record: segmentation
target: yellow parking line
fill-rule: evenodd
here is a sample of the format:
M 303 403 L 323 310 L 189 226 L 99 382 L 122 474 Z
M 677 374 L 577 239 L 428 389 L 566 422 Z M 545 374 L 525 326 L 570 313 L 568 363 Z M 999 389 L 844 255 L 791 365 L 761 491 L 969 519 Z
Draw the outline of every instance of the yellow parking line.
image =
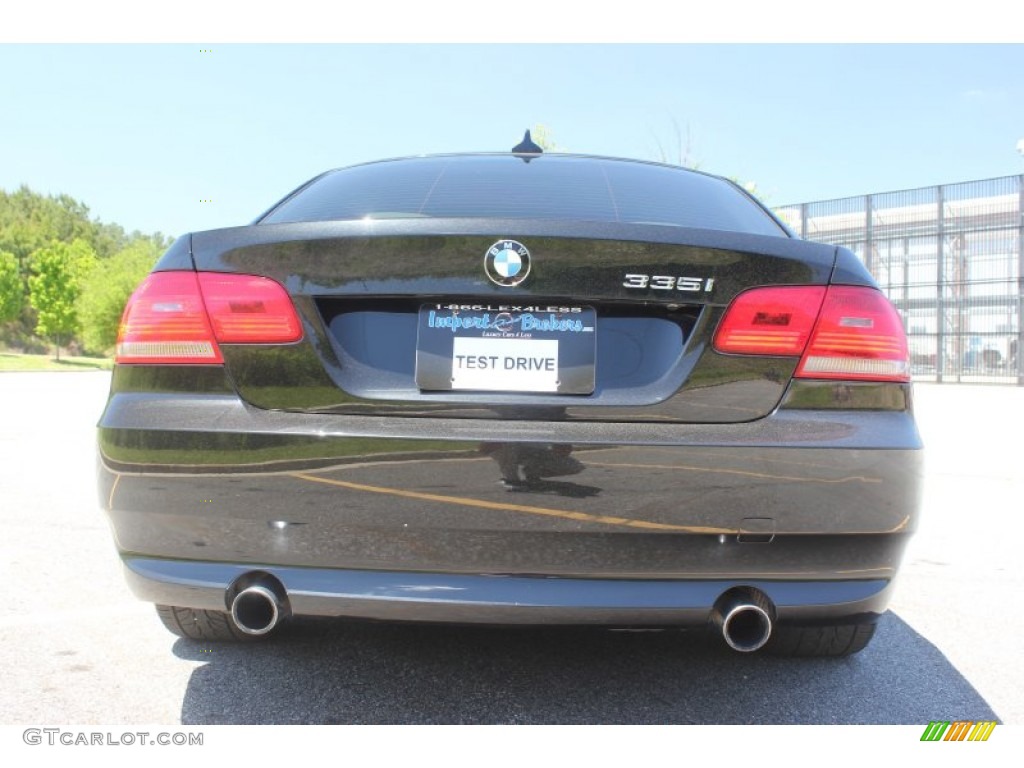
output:
M 834 479 L 787 476 L 722 468 L 699 467 L 687 465 L 667 465 L 628 463 L 597 462 L 587 461 L 587 466 L 649 469 L 676 469 L 688 471 L 740 475 L 740 476 L 787 481 L 828 484 L 839 484 L 856 481 L 866 483 L 882 483 L 881 478 L 871 478 L 860 476 L 853 476 Z
M 393 461 L 381 460 L 370 460 L 334 465 L 320 469 L 327 469 L 335 471 L 383 466 L 391 467 L 409 464 L 424 464 L 478 462 L 492 461 L 489 456 L 468 456 L 453 458 L 416 458 Z M 293 471 L 287 474 L 294 474 Z
M 886 533 L 897 533 L 907 528 L 910 521 L 910 516 L 907 514 L 899 524 Z
M 112 486 L 108 498 L 108 511 L 113 511 L 113 502 L 115 493 L 122 475 L 118 473 Z
M 728 534 L 737 533 L 733 529 L 710 527 L 676 525 L 618 517 L 595 515 L 573 511 L 489 501 L 478 499 L 425 493 L 409 490 L 377 486 L 332 479 L 300 473 L 292 473 L 293 477 L 304 480 L 342 487 L 358 491 L 391 495 L 406 498 L 494 510 L 518 512 L 574 520 L 576 521 L 654 530 L 665 530 L 691 533 L 714 534 Z
M 784 464 L 805 467 L 829 469 L 834 469 L 836 465 L 825 463 L 768 457 L 764 455 L 764 451 L 760 451 L 756 461 L 769 464 Z M 722 453 L 711 450 L 700 450 L 700 458 L 722 458 L 735 461 L 737 456 L 733 453 Z M 650 446 L 646 446 L 642 449 L 646 452 L 665 453 L 679 454 L 679 448 L 665 448 Z M 813 449 L 797 449 L 807 451 Z

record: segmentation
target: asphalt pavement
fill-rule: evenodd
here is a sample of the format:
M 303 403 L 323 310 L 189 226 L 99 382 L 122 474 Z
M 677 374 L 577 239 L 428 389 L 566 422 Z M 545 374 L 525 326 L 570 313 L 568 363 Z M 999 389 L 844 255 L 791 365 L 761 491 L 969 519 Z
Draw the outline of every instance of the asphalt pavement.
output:
M 0 605 L 0 664 L 5 672 L 0 697 L 0 724 L 426 723 L 846 723 L 923 724 L 936 719 L 990 719 L 1024 724 L 1024 665 L 1018 663 L 1024 618 L 1016 603 L 1024 592 L 1024 566 L 1017 548 L 1024 532 L 1024 472 L 1017 447 L 1024 432 L 1024 387 L 917 385 L 918 418 L 928 448 L 923 523 L 908 552 L 893 602 L 868 650 L 844 660 L 793 660 L 733 653 L 698 633 L 396 625 L 311 619 L 292 621 L 270 642 L 250 645 L 207 645 L 176 638 L 164 630 L 151 606 L 138 602 L 125 586 L 109 529 L 96 497 L 94 430 L 110 382 L 108 373 L 0 373 L 0 523 L 0 572 L 5 598 Z

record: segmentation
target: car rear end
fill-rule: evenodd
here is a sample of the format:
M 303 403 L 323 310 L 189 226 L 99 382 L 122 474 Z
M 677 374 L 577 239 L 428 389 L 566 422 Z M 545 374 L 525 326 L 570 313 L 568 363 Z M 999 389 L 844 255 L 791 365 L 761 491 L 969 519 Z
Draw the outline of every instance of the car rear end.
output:
M 900 319 L 851 252 L 792 238 L 755 202 L 724 180 L 656 165 L 586 158 L 498 156 L 427 158 L 372 164 L 325 175 L 287 198 L 253 226 L 197 233 L 178 239 L 126 308 L 109 403 L 100 421 L 100 491 L 131 586 L 140 597 L 159 605 L 167 625 L 190 637 L 257 637 L 289 615 L 351 616 L 380 619 L 502 623 L 566 623 L 626 626 L 718 626 L 733 648 L 841 655 L 864 647 L 884 606 L 918 510 L 921 446 L 912 415 L 906 345 Z

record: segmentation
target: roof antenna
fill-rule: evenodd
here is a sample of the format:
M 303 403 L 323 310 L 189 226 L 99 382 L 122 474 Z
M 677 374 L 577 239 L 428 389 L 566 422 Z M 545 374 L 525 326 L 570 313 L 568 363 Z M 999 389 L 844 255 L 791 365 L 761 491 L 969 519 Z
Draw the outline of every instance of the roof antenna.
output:
M 543 153 L 543 149 L 532 141 L 529 128 L 527 129 L 522 142 L 512 148 L 511 152 L 522 159 L 527 163 L 535 157 Z

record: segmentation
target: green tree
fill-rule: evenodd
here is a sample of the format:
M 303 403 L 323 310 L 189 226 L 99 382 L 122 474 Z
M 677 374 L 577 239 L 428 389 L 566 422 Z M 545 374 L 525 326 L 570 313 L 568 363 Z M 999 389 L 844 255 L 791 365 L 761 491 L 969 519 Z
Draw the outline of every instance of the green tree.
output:
M 40 347 L 40 338 L 36 335 L 37 313 L 30 299 L 27 279 L 38 272 L 32 261 L 33 254 L 47 250 L 54 241 L 70 244 L 77 240 L 87 242 L 101 263 L 139 241 L 145 241 L 163 252 L 171 241 L 160 233 L 146 234 L 135 231 L 128 235 L 120 225 L 90 218 L 89 207 L 66 194 L 44 195 L 33 191 L 25 185 L 11 192 L 0 189 L 0 251 L 12 254 L 16 261 L 21 282 L 21 311 L 9 322 L 0 320 L 0 343 L 25 348 Z M 14 296 L 17 292 L 7 291 L 4 296 Z
M 110 258 L 100 262 L 84 281 L 78 303 L 78 311 L 82 327 L 81 339 L 88 351 L 103 353 L 115 344 L 121 317 L 126 303 L 132 292 L 153 267 L 163 250 L 160 244 L 151 239 L 138 239 Z
M 33 253 L 31 259 L 34 274 L 29 278 L 30 302 L 37 313 L 36 333 L 55 342 L 56 357 L 59 361 L 60 346 L 75 334 L 79 326 L 76 304 L 81 291 L 82 282 L 96 265 L 96 255 L 91 246 L 82 239 L 76 239 L 70 244 L 55 241 L 48 246 Z
M 97 224 L 89 220 L 87 206 L 66 195 L 45 197 L 24 186 L 13 193 L 0 192 L 0 249 L 14 253 L 24 268 L 26 258 L 33 252 L 45 246 L 53 240 L 68 242 L 81 238 L 95 247 Z
M 17 191 L 9 193 L 0 189 L 0 249 L 13 253 L 24 270 L 28 268 L 27 260 L 30 254 L 55 240 L 68 243 L 80 238 L 90 244 L 99 259 L 108 258 L 138 239 L 153 240 L 163 251 L 171 242 L 159 233 L 145 235 L 137 231 L 128 235 L 120 225 L 90 219 L 89 207 L 67 195 L 41 195 L 22 185 Z
M 5 322 L 16 319 L 20 314 L 23 305 L 24 295 L 24 287 L 20 275 L 19 265 L 15 256 L 8 252 L 0 251 L 0 322 Z

